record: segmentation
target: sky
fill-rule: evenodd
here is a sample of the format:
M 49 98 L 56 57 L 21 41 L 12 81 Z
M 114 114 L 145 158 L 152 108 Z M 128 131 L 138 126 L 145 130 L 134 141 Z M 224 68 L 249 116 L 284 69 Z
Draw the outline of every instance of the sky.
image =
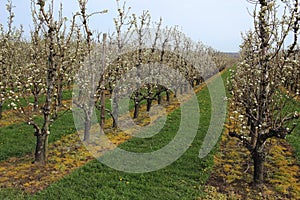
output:
M 163 25 L 168 26 L 179 26 L 184 33 L 195 41 L 199 41 L 220 51 L 227 52 L 237 52 L 242 41 L 241 34 L 249 30 L 253 25 L 253 20 L 249 12 L 253 11 L 253 5 L 244 0 L 228 0 L 224 1 L 220 0 L 136 0 L 127 0 L 126 5 L 131 7 L 132 13 L 139 15 L 145 10 L 149 10 L 151 15 L 152 21 L 158 21 L 161 16 L 163 20 Z M 115 0 L 88 0 L 87 13 L 108 9 L 109 13 L 92 16 L 90 22 L 92 29 L 102 32 L 114 32 L 114 26 L 113 19 L 117 14 L 117 4 Z M 19 26 L 21 23 L 26 31 L 30 30 L 31 19 L 30 6 L 30 0 L 13 0 L 15 16 L 15 25 Z M 80 9 L 79 8 L 76 0 L 54 0 L 55 4 L 59 6 L 59 2 L 63 2 L 64 15 L 69 18 Z M 6 26 L 7 15 L 5 11 L 6 0 L 0 0 L 0 22 Z M 123 1 L 119 2 L 122 6 Z

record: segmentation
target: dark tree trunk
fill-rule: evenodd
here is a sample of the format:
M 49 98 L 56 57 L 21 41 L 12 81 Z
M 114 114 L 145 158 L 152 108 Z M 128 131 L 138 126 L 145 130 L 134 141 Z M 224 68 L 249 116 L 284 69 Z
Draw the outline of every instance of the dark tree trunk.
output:
M 49 51 L 47 69 L 47 77 L 46 75 L 47 81 L 47 86 L 45 99 L 45 103 L 42 110 L 43 110 L 43 117 L 44 115 L 43 124 L 43 128 L 39 129 L 37 125 L 34 125 L 35 129 L 35 135 L 37 138 L 36 148 L 35 155 L 35 159 L 34 163 L 39 164 L 46 164 L 47 160 L 48 146 L 48 137 L 50 133 L 49 129 L 51 121 L 51 107 L 54 90 L 55 77 L 55 73 L 57 69 L 54 63 L 54 55 L 55 57 L 54 48 L 54 34 L 53 31 L 55 30 L 49 27 L 48 34 L 49 42 L 50 40 L 49 47 Z M 38 103 L 38 97 L 39 91 L 37 86 L 34 93 L 35 93 L 35 103 Z
M 166 101 L 169 102 L 170 102 L 170 91 L 168 90 L 166 90 Z
M 37 111 L 38 109 L 38 94 L 34 94 L 34 111 Z
M 112 114 L 112 121 L 113 119 L 112 127 L 115 128 L 117 127 L 117 124 L 114 116 Z
M 253 181 L 255 186 L 262 184 L 264 180 L 264 168 L 265 156 L 263 152 L 258 152 L 255 150 L 252 154 L 252 156 L 254 167 Z
M 161 93 L 159 92 L 157 96 L 158 105 L 160 105 L 162 101 Z
M 39 100 L 38 95 L 39 97 L 40 90 L 38 86 L 38 85 L 35 84 L 34 87 L 33 91 L 34 103 L 34 111 L 37 111 L 38 110 Z
M 0 102 L 0 119 L 2 119 L 3 107 L 3 102 Z
M 114 121 L 113 119 L 113 123 L 112 127 L 114 128 L 118 127 L 118 109 L 119 111 L 118 107 L 117 98 L 115 97 L 113 98 L 113 102 L 112 113 L 113 117 Z
M 108 89 L 111 95 L 112 95 L 113 91 L 113 88 L 111 82 L 109 82 L 109 87 L 108 88 L 110 89 Z
M 152 104 L 152 99 L 148 98 L 147 101 L 147 112 L 149 112 L 151 108 Z
M 133 118 L 136 119 L 138 117 L 139 111 L 139 102 L 136 101 L 135 103 L 134 110 L 134 114 Z
M 63 80 L 60 80 L 58 85 L 57 94 L 58 95 L 57 100 L 58 106 L 62 106 L 63 92 Z
M 37 140 L 37 141 L 35 153 L 35 159 L 34 163 L 36 164 L 40 164 L 45 165 L 47 161 L 48 141 L 48 135 L 46 131 L 41 131 L 43 132 L 37 135 L 36 134 Z
M 72 82 L 73 81 L 69 80 L 67 82 L 67 87 L 70 88 L 72 83 Z

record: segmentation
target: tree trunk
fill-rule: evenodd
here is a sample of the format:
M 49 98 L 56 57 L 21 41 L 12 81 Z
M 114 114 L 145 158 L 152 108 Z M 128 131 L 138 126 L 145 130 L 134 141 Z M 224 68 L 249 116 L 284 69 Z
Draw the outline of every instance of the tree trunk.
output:
M 180 87 L 180 94 L 182 95 L 184 93 L 182 84 Z
M 112 110 L 113 120 L 114 118 L 112 127 L 114 128 L 118 127 L 118 110 L 119 110 L 118 108 L 117 97 L 114 97 L 113 100 L 113 105 Z
M 47 161 L 48 147 L 48 133 L 46 131 L 42 131 L 42 133 L 37 135 L 36 134 L 37 140 L 37 141 L 35 153 L 35 159 L 34 163 L 37 164 L 45 165 Z
M 101 89 L 100 98 L 101 103 L 100 118 L 100 125 L 101 133 L 103 133 L 105 122 L 105 92 L 103 88 Z M 106 43 L 107 35 L 105 32 L 103 35 L 103 47 L 102 45 L 103 49 L 102 48 L 103 53 L 102 53 L 105 58 L 106 54 Z M 106 64 L 105 59 L 102 59 L 102 64 L 101 62 L 102 68 L 103 69 L 105 69 Z M 102 74 L 100 81 L 99 82 L 100 89 L 101 87 L 101 83 L 102 83 L 104 78 Z
M 255 150 L 252 154 L 252 156 L 254 167 L 253 181 L 255 186 L 257 186 L 263 183 L 264 179 L 264 168 L 265 156 L 263 152 L 257 152 L 257 150 Z
M 136 101 L 135 103 L 134 110 L 134 114 L 133 118 L 136 119 L 138 117 L 139 111 L 139 102 Z
M 38 94 L 34 94 L 34 111 L 37 111 L 38 109 Z
M 152 99 L 148 98 L 147 101 L 147 112 L 149 112 L 151 108 L 152 103 Z
M 157 96 L 158 105 L 160 105 L 162 100 L 161 93 L 159 92 Z
M 85 113 L 84 130 L 84 141 L 87 141 L 87 143 L 90 139 L 90 131 L 92 124 L 93 110 L 94 112 L 93 107 L 93 96 L 91 93 L 91 96 L 90 96 L 88 104 L 89 104 L 87 108 L 86 107 L 84 111 Z
M 88 111 L 87 111 L 84 122 L 84 130 L 83 141 L 89 142 L 90 140 L 90 132 L 92 125 L 91 116 L 92 116 L 90 112 Z
M 112 115 L 113 124 L 112 122 L 112 128 L 116 128 L 117 126 L 117 124 L 114 116 Z
M 2 119 L 3 107 L 3 102 L 0 102 L 0 119 Z
M 88 117 L 85 121 L 84 134 L 84 141 L 87 141 L 87 143 L 90 139 L 90 133 L 91 125 L 91 121 Z
M 57 69 L 54 60 L 55 53 L 54 50 L 54 29 L 49 25 L 48 35 L 47 36 L 49 39 L 49 52 L 47 65 L 46 82 L 46 90 L 45 103 L 42 109 L 44 118 L 43 121 L 43 129 L 39 129 L 36 124 L 35 126 L 35 135 L 37 138 L 36 148 L 35 155 L 35 159 L 34 163 L 39 164 L 46 164 L 47 160 L 48 146 L 48 137 L 50 133 L 49 130 L 50 125 L 51 121 L 51 107 L 54 90 L 54 85 L 56 80 L 55 77 L 56 71 Z M 36 89 L 35 94 L 39 93 L 38 87 L 34 88 Z M 35 99 L 36 103 L 39 99 Z M 33 95 L 36 97 L 39 95 Z
M 57 92 L 57 96 L 58 94 L 57 100 L 58 106 L 62 106 L 63 92 L 63 82 L 62 77 L 59 81 Z
M 168 90 L 166 90 L 166 101 L 169 102 L 170 102 L 170 91 Z
M 105 94 L 103 90 L 101 92 L 101 103 L 100 118 L 100 126 L 103 130 L 104 129 L 105 121 Z
M 113 90 L 112 83 L 110 82 L 108 83 L 109 87 L 108 88 L 110 89 L 108 89 L 110 93 L 111 96 L 113 92 Z
M 184 93 L 187 93 L 189 88 L 189 85 L 184 85 L 184 91 L 183 89 Z

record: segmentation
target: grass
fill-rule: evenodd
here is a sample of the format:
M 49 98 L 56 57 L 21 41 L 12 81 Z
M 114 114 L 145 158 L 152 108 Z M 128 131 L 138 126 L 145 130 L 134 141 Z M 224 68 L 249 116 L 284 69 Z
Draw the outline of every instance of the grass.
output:
M 292 134 L 288 135 L 287 137 L 287 141 L 293 146 L 294 152 L 299 164 L 300 164 L 300 119 L 296 120 L 298 121 L 293 121 L 297 123 L 297 125 Z M 286 107 L 280 112 L 288 113 L 292 113 L 296 111 L 299 113 L 300 113 L 300 102 L 294 99 L 287 102 Z M 289 126 L 292 127 L 292 125 Z
M 20 157 L 33 152 L 34 148 L 35 148 L 36 138 L 34 135 L 34 131 L 33 127 L 24 123 L 20 123 L 18 124 L 14 124 L 0 128 L 0 162 L 10 157 Z M 75 132 L 75 127 L 74 125 L 72 112 L 68 112 L 63 115 L 51 125 L 51 133 L 49 137 L 49 141 L 50 143 L 58 140 L 64 135 L 70 134 Z M 72 90 L 68 90 L 63 93 L 63 100 L 71 99 L 72 95 Z M 37 116 L 37 121 L 40 125 L 42 122 L 42 118 Z M 9 109 L 6 102 L 4 106 L 4 110 Z
M 35 148 L 36 138 L 34 135 L 34 131 L 33 127 L 24 123 L 16 124 L 5 127 L 0 128 L 0 162 L 10 157 L 20 157 L 33 152 L 34 148 Z M 63 115 L 56 121 L 52 124 L 51 129 L 51 133 L 49 137 L 49 143 L 59 140 L 63 136 L 75 132 L 75 127 L 74 125 L 72 112 L 68 112 Z M 37 120 L 41 121 L 41 118 Z
M 298 124 L 294 131 L 291 135 L 287 136 L 287 141 L 293 146 L 295 155 L 297 159 L 299 164 L 300 164 L 300 124 Z M 300 103 L 298 103 L 298 107 L 297 105 L 298 110 L 300 110 Z
M 14 189 L 1 189 L 0 187 L 0 196 L 2 200 L 21 200 L 29 198 L 29 196 L 27 194 L 22 191 Z
M 295 129 L 294 134 L 291 135 L 287 137 L 287 141 L 293 146 L 295 154 L 298 160 L 298 161 L 300 165 L 300 138 L 299 133 L 300 135 L 300 130 L 299 125 L 297 129 Z

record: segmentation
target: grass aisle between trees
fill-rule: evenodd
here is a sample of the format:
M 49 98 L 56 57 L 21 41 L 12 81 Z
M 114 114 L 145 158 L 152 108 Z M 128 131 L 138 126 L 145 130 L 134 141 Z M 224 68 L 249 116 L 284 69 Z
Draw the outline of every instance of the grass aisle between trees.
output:
M 0 128 L 0 162 L 11 157 L 20 157 L 32 153 L 35 147 L 36 139 L 34 135 L 34 128 L 24 123 L 15 124 L 3 127 Z M 49 139 L 49 143 L 55 142 L 55 141 L 59 140 L 62 136 L 70 134 L 75 132 L 75 128 L 73 120 L 73 116 L 71 111 L 67 112 L 67 113 L 60 117 L 60 119 L 54 122 L 51 127 L 51 133 Z
M 0 162 L 11 157 L 21 157 L 26 155 L 32 153 L 35 147 L 36 139 L 34 135 L 34 131 L 33 127 L 23 122 L 23 119 L 20 119 L 13 111 L 8 109 L 7 102 L 4 107 L 5 112 L 3 113 L 3 117 L 0 121 Z M 63 136 L 70 134 L 75 132 L 75 128 L 73 120 L 73 115 L 71 111 L 68 111 L 57 120 L 51 125 L 51 133 L 49 139 L 49 144 L 58 140 Z M 72 90 L 67 90 L 63 96 L 63 101 L 64 105 L 69 105 L 71 101 L 70 100 L 72 97 Z M 38 115 L 37 121 L 40 125 L 42 122 L 42 117 Z M 65 112 L 64 110 L 60 112 Z
M 14 119 L 14 113 L 9 110 L 4 113 L 4 118 L 0 122 L 0 162 L 11 157 L 21 157 L 26 155 L 32 153 L 35 147 L 36 142 L 36 138 L 34 135 L 34 131 L 33 127 L 23 122 L 18 118 Z M 55 120 L 50 127 L 51 133 L 49 137 L 49 142 L 50 144 L 61 139 L 64 136 L 74 133 L 76 130 L 74 123 L 73 117 L 73 113 L 69 110 L 66 112 L 63 107 L 59 114 L 59 119 Z M 71 105 L 70 95 L 65 95 L 64 105 Z M 43 121 L 42 116 L 37 116 L 36 120 L 40 125 Z M 110 101 L 108 98 L 106 102 L 106 107 L 110 109 Z M 110 116 L 106 115 L 107 119 Z M 61 113 L 65 113 L 61 115 Z

